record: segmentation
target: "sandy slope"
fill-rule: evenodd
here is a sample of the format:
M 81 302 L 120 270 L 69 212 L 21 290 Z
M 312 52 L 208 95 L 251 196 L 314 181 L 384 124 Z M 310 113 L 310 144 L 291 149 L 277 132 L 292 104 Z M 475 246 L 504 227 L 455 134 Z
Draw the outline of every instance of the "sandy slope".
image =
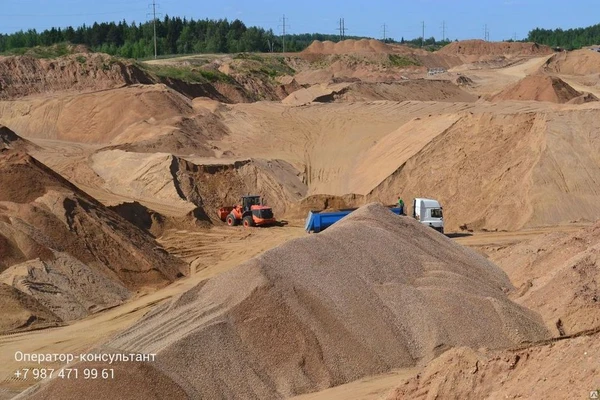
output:
M 0 320 L 0 332 L 5 333 L 11 333 L 33 329 L 40 329 L 59 326 L 62 324 L 62 320 L 50 310 L 34 298 L 9 285 L 0 282 L 0 304 L 2 307 L 2 317 Z
M 506 271 L 514 285 L 520 289 L 513 298 L 521 304 L 540 313 L 548 326 L 556 336 L 573 334 L 600 326 L 600 270 L 597 257 L 599 243 L 598 234 L 600 226 L 596 225 L 570 233 L 554 233 L 541 236 L 526 242 L 489 251 L 489 257 Z
M 568 75 L 588 75 L 600 73 L 600 53 L 586 49 L 569 52 L 563 52 L 556 54 L 549 59 L 542 68 L 547 72 Z
M 564 400 L 590 398 L 590 392 L 598 390 L 598 360 L 600 356 L 600 340 L 598 333 L 592 335 L 563 340 L 512 351 L 476 351 L 469 349 L 452 349 L 428 365 L 419 375 L 399 384 L 394 393 L 387 397 L 387 400 L 416 399 L 487 399 L 510 398 L 548 398 Z
M 0 197 L 0 281 L 20 290 L 35 299 L 63 321 L 70 321 L 118 305 L 131 296 L 130 290 L 165 286 L 187 271 L 186 266 L 180 261 L 166 254 L 152 238 L 97 202 L 44 165 L 27 154 L 11 150 L 0 153 L 0 185 L 2 189 Z M 30 182 L 25 188 L 23 182 Z
M 0 125 L 0 149 L 13 149 L 17 150 L 28 151 L 34 150 L 38 147 L 31 142 L 17 135 L 17 134 L 7 127 Z

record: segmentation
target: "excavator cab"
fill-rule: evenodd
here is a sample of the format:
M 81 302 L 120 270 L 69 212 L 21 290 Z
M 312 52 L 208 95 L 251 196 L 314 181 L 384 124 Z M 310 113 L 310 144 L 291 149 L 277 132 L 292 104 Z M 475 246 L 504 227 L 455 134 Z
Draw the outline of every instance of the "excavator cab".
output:
M 252 210 L 252 206 L 260 206 L 261 204 L 261 200 L 260 196 L 254 196 L 242 196 L 242 207 L 244 212 Z

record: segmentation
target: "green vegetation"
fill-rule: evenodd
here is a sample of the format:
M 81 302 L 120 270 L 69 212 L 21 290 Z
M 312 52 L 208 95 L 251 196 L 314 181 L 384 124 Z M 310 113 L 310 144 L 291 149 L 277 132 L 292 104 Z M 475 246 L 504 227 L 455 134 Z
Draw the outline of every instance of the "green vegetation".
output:
M 0 54 L 5 55 L 24 55 L 31 56 L 37 58 L 54 58 L 63 56 L 73 54 L 74 50 L 73 47 L 65 43 L 60 43 L 50 46 L 21 47 L 20 47 L 2 51 Z
M 85 64 L 87 60 L 86 57 L 82 56 L 83 55 L 79 55 L 76 57 L 76 61 L 82 64 Z
M 547 45 L 553 47 L 561 47 L 569 50 L 578 49 L 587 46 L 596 45 L 600 44 L 600 23 L 589 27 L 573 29 L 563 30 L 559 28 L 554 30 L 537 28 L 529 32 L 527 39 L 529 41 Z
M 234 60 L 241 60 L 235 64 L 235 69 L 240 72 L 245 72 L 253 74 L 262 74 L 267 76 L 270 78 L 274 78 L 285 75 L 291 75 L 295 73 L 295 70 L 286 63 L 284 57 L 269 55 L 264 55 L 240 53 L 233 56 Z
M 436 40 L 435 37 L 431 37 L 424 40 L 420 37 L 413 39 L 405 40 L 403 36 L 399 42 L 398 42 L 393 39 L 388 39 L 384 42 L 405 45 L 411 47 L 418 48 L 422 48 L 429 51 L 436 51 L 452 42 L 448 39 L 442 40 Z
M 422 65 L 418 61 L 408 57 L 406 57 L 399 55 L 393 54 L 389 54 L 388 58 L 391 65 L 395 67 L 400 67 L 417 66 Z
M 218 71 L 211 71 L 180 66 L 156 65 L 138 64 L 139 67 L 161 78 L 167 78 L 176 79 L 190 83 L 207 83 L 224 82 L 231 83 L 234 81 L 229 76 Z
M 257 54 L 249 53 L 240 53 L 233 56 L 233 59 L 250 60 L 252 60 L 262 62 L 264 61 L 264 57 L 261 56 Z

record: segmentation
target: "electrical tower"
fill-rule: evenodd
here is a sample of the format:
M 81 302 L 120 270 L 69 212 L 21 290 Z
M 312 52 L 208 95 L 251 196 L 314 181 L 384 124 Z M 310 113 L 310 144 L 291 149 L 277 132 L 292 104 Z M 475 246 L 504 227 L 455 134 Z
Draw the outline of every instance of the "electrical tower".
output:
M 442 41 L 444 42 L 446 38 L 446 24 L 444 20 L 442 23 Z
M 344 40 L 345 36 L 345 31 L 346 31 L 344 18 L 340 18 L 339 23 L 339 28 L 338 28 L 340 36 L 340 41 Z
M 286 24 L 286 17 L 284 13 L 282 20 L 282 24 L 278 26 L 281 28 L 282 28 L 282 52 L 285 53 L 285 44 L 286 28 L 289 28 L 289 25 Z
M 382 27 L 383 27 L 383 41 L 386 42 L 387 37 L 387 33 L 386 29 L 387 27 L 385 23 L 384 23 Z
M 484 39 L 485 41 L 489 41 L 489 33 L 488 26 L 489 25 L 485 24 L 484 29 Z
M 147 13 L 147 17 L 151 15 L 153 20 L 153 31 L 154 51 L 154 57 L 156 60 L 157 56 L 157 44 L 156 25 L 157 17 L 156 8 L 161 6 L 157 4 L 155 0 L 153 0 L 151 4 L 148 5 L 148 7 L 152 7 L 152 13 L 148 14 Z
M 421 47 L 424 47 L 424 43 L 425 29 L 425 23 L 426 22 L 422 21 L 422 36 Z

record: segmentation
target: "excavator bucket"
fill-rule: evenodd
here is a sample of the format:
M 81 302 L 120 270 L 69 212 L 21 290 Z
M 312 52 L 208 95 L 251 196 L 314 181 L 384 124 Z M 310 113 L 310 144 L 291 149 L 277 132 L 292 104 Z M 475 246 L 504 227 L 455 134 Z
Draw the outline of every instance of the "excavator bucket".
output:
M 230 206 L 228 207 L 223 207 L 219 208 L 217 212 L 220 219 L 221 220 L 224 222 L 226 221 L 227 214 L 228 216 L 229 214 L 235 208 Z

